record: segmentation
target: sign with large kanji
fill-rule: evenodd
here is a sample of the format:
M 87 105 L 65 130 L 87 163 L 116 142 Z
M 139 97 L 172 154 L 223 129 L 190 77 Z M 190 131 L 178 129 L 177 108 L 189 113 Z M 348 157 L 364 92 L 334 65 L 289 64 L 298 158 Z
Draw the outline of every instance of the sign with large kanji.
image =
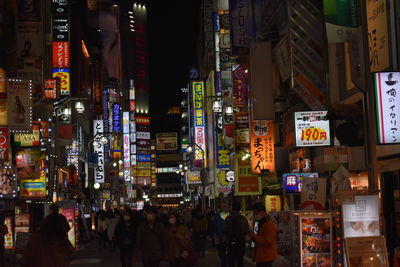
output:
M 252 120 L 251 123 L 251 144 L 250 142 L 251 151 L 252 173 L 256 174 L 260 174 L 262 170 L 269 170 L 269 172 L 274 172 L 275 170 L 274 132 L 273 125 L 273 121 L 259 120 Z

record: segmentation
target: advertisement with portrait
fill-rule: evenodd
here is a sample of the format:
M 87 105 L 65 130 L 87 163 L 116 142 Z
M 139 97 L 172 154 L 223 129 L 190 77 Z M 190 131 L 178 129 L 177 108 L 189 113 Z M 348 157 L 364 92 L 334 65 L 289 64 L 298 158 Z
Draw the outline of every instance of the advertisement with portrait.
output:
M 10 144 L 9 133 L 8 129 L 4 128 L 0 128 L 0 160 L 3 161 L 7 161 L 9 157 L 9 150 Z
M 254 174 L 261 174 L 261 170 L 267 170 L 271 173 L 275 173 L 275 151 L 274 132 L 274 128 L 273 121 L 261 120 L 253 120 L 250 122 L 251 136 L 250 146 L 251 150 L 252 172 Z
M 35 103 L 42 99 L 42 93 L 43 95 L 42 88 L 42 58 L 38 57 L 31 57 L 27 58 L 19 58 L 17 64 L 17 78 L 24 80 L 32 80 L 32 94 L 33 102 Z
M 42 24 L 38 23 L 18 22 L 16 25 L 16 37 L 17 41 L 16 46 L 17 54 L 17 58 L 20 58 L 43 57 L 43 37 Z
M 330 131 L 330 122 L 327 116 L 328 111 L 303 111 L 294 113 L 295 121 L 295 127 L 296 145 L 297 147 L 314 146 L 330 146 L 331 142 Z
M 28 80 L 21 80 L 9 79 L 8 82 L 8 125 L 10 130 L 17 130 L 30 131 L 31 129 L 32 117 L 31 119 L 32 105 L 33 105 L 31 97 L 32 91 L 32 82 Z
M 235 156 L 235 171 L 235 186 L 235 195 L 258 195 L 262 193 L 262 189 L 261 180 L 258 175 L 253 175 L 252 173 L 251 158 L 243 159 L 239 156 Z
M 46 158 L 46 153 L 36 148 L 31 148 L 29 149 L 16 149 L 16 156 L 17 178 L 20 184 L 20 189 L 19 196 L 24 199 L 29 198 L 29 199 L 36 198 L 46 198 L 46 177 L 47 173 Z
M 215 195 L 216 197 L 220 196 L 221 192 L 224 196 L 228 195 L 233 192 L 234 188 L 234 175 L 232 180 L 230 177 L 232 177 L 228 175 L 233 172 L 229 170 L 216 168 L 215 171 L 216 178 L 215 181 Z
M 11 199 L 16 198 L 17 194 L 17 184 L 16 171 L 14 167 L 8 166 L 1 166 L 0 169 L 0 195 L 1 199 Z
M 318 173 L 284 173 L 283 176 L 283 185 L 285 193 L 297 193 L 301 192 L 303 180 L 306 177 L 314 177 L 314 178 L 318 177 Z
M 309 217 L 300 217 L 300 231 L 301 265 L 303 267 L 315 266 L 328 267 L 332 266 L 332 219 L 330 215 L 317 215 Z
M 342 205 L 343 217 L 343 232 L 345 238 L 350 237 L 375 236 L 380 236 L 379 204 L 379 199 L 378 195 L 354 195 L 354 203 L 346 203 Z
M 76 222 L 75 223 L 76 218 L 75 213 L 76 208 L 60 208 L 59 211 L 59 213 L 65 216 L 70 227 L 70 231 L 68 233 L 68 238 L 74 248 L 78 247 L 77 246 L 76 233 L 77 229 L 75 228 Z

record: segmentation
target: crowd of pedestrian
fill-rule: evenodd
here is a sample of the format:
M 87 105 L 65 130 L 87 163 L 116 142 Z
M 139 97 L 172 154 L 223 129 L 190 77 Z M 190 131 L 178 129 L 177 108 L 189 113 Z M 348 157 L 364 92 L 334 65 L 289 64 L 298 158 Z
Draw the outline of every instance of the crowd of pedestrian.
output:
M 134 260 L 140 259 L 144 267 L 159 267 L 162 260 L 168 262 L 170 267 L 179 267 L 196 266 L 199 257 L 204 257 L 208 242 L 217 249 L 219 255 L 221 267 L 243 267 L 247 243 L 255 242 L 254 257 L 257 267 L 270 267 L 278 256 L 276 244 L 276 229 L 274 223 L 269 217 L 262 203 L 257 203 L 253 208 L 254 219 L 257 223 L 257 231 L 254 230 L 254 224 L 246 219 L 241 213 L 241 203 L 233 203 L 229 214 L 224 220 L 219 212 L 208 209 L 204 212 L 199 208 L 192 210 L 187 208 L 175 209 L 167 209 L 163 207 L 146 206 L 143 210 L 137 211 L 129 209 L 101 210 L 96 214 L 96 228 L 99 250 L 113 252 L 118 248 L 122 267 L 133 267 Z M 46 217 L 41 230 L 31 236 L 22 259 L 22 267 L 29 267 L 44 266 L 53 267 L 66 266 L 66 262 L 73 252 L 73 248 L 67 237 L 70 227 L 65 217 L 58 213 L 58 205 L 51 205 L 50 210 L 50 215 Z

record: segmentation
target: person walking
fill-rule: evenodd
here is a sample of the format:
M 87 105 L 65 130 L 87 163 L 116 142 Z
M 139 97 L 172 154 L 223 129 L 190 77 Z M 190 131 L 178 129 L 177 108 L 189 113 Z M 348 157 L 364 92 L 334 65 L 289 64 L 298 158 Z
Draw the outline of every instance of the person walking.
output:
M 132 213 L 128 211 L 124 211 L 122 218 L 119 221 L 116 226 L 115 233 L 115 238 L 116 244 L 120 251 L 120 258 L 122 267 L 132 267 L 133 255 L 134 251 L 134 247 L 136 239 L 136 228 L 135 223 L 133 219 Z
M 189 256 L 190 242 L 189 230 L 181 222 L 180 217 L 175 213 L 171 213 L 168 218 L 168 223 L 166 229 L 166 234 L 168 247 L 166 249 L 166 258 L 170 265 L 170 267 L 181 267 L 185 266 L 182 257 L 186 257 Z
M 194 216 L 192 219 L 192 237 L 194 248 L 195 251 L 200 255 L 204 257 L 205 255 L 205 251 L 207 238 L 208 222 L 206 218 L 199 208 L 194 212 Z
M 165 257 L 166 239 L 166 235 L 164 225 L 157 220 L 157 210 L 152 206 L 148 206 L 145 211 L 146 220 L 138 227 L 137 234 L 137 242 L 139 250 L 141 254 L 142 259 L 143 267 L 159 267 L 161 260 Z
M 244 265 L 245 244 L 246 240 L 246 236 L 249 230 L 249 226 L 247 220 L 244 216 L 240 214 L 241 209 L 241 205 L 238 201 L 232 204 L 232 211 L 225 221 L 224 228 L 227 240 L 227 244 L 228 264 L 229 267 L 243 267 Z
M 107 230 L 108 226 L 106 218 L 105 211 L 101 210 L 99 213 L 98 219 L 97 230 L 99 243 L 100 249 L 101 250 L 105 249 L 107 246 L 108 237 L 107 236 Z
M 257 267 L 271 267 L 273 262 L 278 256 L 277 248 L 276 243 L 276 227 L 274 223 L 270 218 L 266 211 L 265 206 L 261 203 L 257 203 L 253 206 L 254 216 L 254 220 L 258 222 L 258 230 L 256 235 L 253 231 L 249 231 L 249 235 L 251 240 L 256 244 L 255 253 L 255 259 Z
M 215 237 L 215 241 L 220 259 L 221 267 L 227 267 L 227 248 L 226 237 L 224 229 L 225 220 L 221 217 L 219 212 L 217 212 L 215 217 L 214 224 Z
M 112 210 L 108 210 L 106 214 L 107 220 L 106 218 L 107 226 L 107 236 L 109 247 L 111 252 L 114 252 L 115 250 L 115 239 L 114 235 L 116 227 L 117 224 L 120 218 L 119 214 L 114 213 Z

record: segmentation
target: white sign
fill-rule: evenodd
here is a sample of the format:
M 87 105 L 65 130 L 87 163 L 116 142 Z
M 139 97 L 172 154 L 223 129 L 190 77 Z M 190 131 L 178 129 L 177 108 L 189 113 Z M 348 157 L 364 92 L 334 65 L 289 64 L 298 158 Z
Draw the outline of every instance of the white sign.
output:
M 137 132 L 136 134 L 136 138 L 139 139 L 146 140 L 150 140 L 150 132 Z
M 375 86 L 376 102 L 378 142 L 382 144 L 400 143 L 400 76 L 400 72 L 381 72 L 374 74 L 375 78 Z
M 122 120 L 123 126 L 123 132 L 124 134 L 128 134 L 130 132 L 129 117 L 129 112 L 123 112 L 123 116 Z
M 342 205 L 343 213 L 343 222 L 344 236 L 345 238 L 350 237 L 375 236 L 380 236 L 379 211 L 379 202 L 378 195 L 356 195 L 354 198 L 354 203 L 344 204 Z
M 226 174 L 226 180 L 229 182 L 234 182 L 235 178 L 234 175 L 234 171 L 227 171 Z
M 299 112 L 295 112 L 295 128 L 296 142 L 296 146 L 300 147 L 313 146 L 330 146 L 330 128 L 329 121 L 327 118 L 327 111 L 303 111 Z
M 130 146 L 130 142 L 129 133 L 124 133 L 123 136 L 123 149 L 124 167 L 124 180 L 126 181 L 130 181 L 131 179 L 130 175 L 131 167 L 131 163 Z
M 104 150 L 104 146 L 101 142 L 100 139 L 104 129 L 103 120 L 94 120 L 94 140 L 98 144 L 94 145 L 94 153 L 98 155 L 98 164 L 96 168 L 95 169 L 95 183 L 104 183 L 105 181 L 105 170 L 104 165 L 105 167 Z

